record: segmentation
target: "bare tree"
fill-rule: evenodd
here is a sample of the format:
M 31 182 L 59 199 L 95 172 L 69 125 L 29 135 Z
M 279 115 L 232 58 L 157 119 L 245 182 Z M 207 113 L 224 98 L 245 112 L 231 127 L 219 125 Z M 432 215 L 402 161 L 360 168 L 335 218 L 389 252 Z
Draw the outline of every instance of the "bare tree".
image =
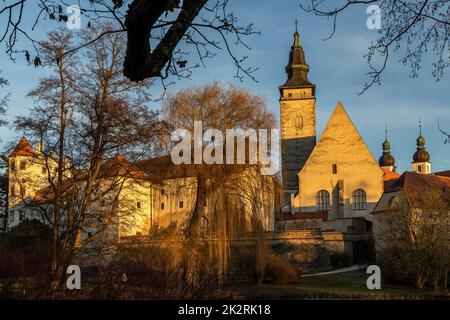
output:
M 443 193 L 433 189 L 425 192 L 414 192 L 408 197 L 395 197 L 391 199 L 389 207 L 380 218 L 382 226 L 377 234 L 377 244 L 380 256 L 380 261 L 386 276 L 394 279 L 415 284 L 418 288 L 422 288 L 426 285 L 430 285 L 436 289 L 441 288 L 447 288 L 449 279 L 450 261 L 450 203 Z
M 446 138 L 444 142 L 444 144 L 445 144 L 449 143 L 450 145 L 450 134 L 441 129 L 439 119 L 438 122 L 438 128 L 441 133 L 446 136 Z
M 197 64 L 191 55 L 191 50 L 204 65 L 205 59 L 214 57 L 217 50 L 226 50 L 236 67 L 236 77 L 248 76 L 253 79 L 254 68 L 244 66 L 245 57 L 237 57 L 232 50 L 232 42 L 248 47 L 244 41 L 245 37 L 257 33 L 251 23 L 245 26 L 240 26 L 234 13 L 229 10 L 228 0 L 191 0 L 133 0 L 129 1 L 107 0 L 89 1 L 78 1 L 82 18 L 89 20 L 88 27 L 99 21 L 113 22 L 116 27 L 112 30 L 105 30 L 96 34 L 89 42 L 83 41 L 64 55 L 86 46 L 111 33 L 127 33 L 127 49 L 123 71 L 126 77 L 133 81 L 140 81 L 147 78 L 166 78 L 172 75 L 179 77 L 188 77 Z M 63 0 L 54 1 L 8 0 L 0 8 L 0 17 L 4 17 L 4 29 L 0 36 L 0 43 L 6 42 L 6 52 L 13 60 L 19 52 L 24 53 L 27 60 L 33 62 L 37 67 L 40 63 L 40 54 L 41 42 L 33 37 L 32 31 L 42 23 L 51 20 L 64 23 L 70 19 L 65 12 L 67 5 Z M 35 59 L 31 57 L 30 49 L 17 48 L 19 38 L 23 38 L 31 43 L 35 52 Z M 31 29 L 24 26 L 25 15 L 33 17 L 34 21 Z
M 49 187 L 40 190 L 30 205 L 34 205 L 41 210 L 41 214 L 53 230 L 53 250 L 52 271 L 53 289 L 59 286 L 66 267 L 80 249 L 77 242 L 88 227 L 95 226 L 94 235 L 103 233 L 108 225 L 117 225 L 119 195 L 125 186 L 125 180 L 134 178 L 132 165 L 117 154 L 124 152 L 134 160 L 153 152 L 152 141 L 158 126 L 157 114 L 145 108 L 144 103 L 147 96 L 145 83 L 134 84 L 124 78 L 122 73 L 121 58 L 125 54 L 124 35 L 112 33 L 93 43 L 87 48 L 85 64 L 78 63 L 77 51 L 73 51 L 70 55 L 60 55 L 64 51 L 70 50 L 72 37 L 67 32 L 50 32 L 48 41 L 45 45 L 43 63 L 54 71 L 54 75 L 42 79 L 36 89 L 29 93 L 38 103 L 31 111 L 31 116 L 19 116 L 15 122 L 16 128 L 31 134 L 33 140 L 40 143 L 39 156 L 46 171 L 46 181 Z M 106 210 L 97 209 L 105 198 L 109 203 Z M 51 204 L 51 212 L 44 206 L 36 200 Z
M 381 83 L 381 76 L 387 65 L 388 60 L 392 53 L 401 50 L 405 52 L 399 62 L 410 66 L 412 77 L 417 77 L 423 63 L 423 57 L 428 54 L 434 54 L 433 69 L 432 73 L 437 82 L 442 78 L 446 69 L 450 66 L 449 55 L 450 24 L 449 5 L 448 1 L 412 0 L 383 0 L 339 1 L 338 6 L 334 1 L 308 0 L 306 5 L 301 4 L 301 9 L 321 17 L 325 17 L 332 20 L 332 33 L 325 39 L 329 39 L 336 33 L 338 16 L 352 7 L 359 5 L 378 5 L 381 11 L 379 17 L 382 21 L 379 38 L 369 46 L 366 57 L 370 70 L 368 74 L 370 80 L 364 84 L 361 94 L 373 85 Z
M 6 114 L 6 110 L 8 103 L 10 95 L 11 94 L 7 94 L 3 96 L 0 96 L 0 116 L 2 116 L 2 117 Z M 3 88 L 9 85 L 9 83 L 5 78 L 1 77 L 0 78 L 0 88 Z M 4 119 L 0 119 L 0 126 L 2 126 L 6 124 L 6 122 Z M 0 72 L 1 74 L 1 69 Z

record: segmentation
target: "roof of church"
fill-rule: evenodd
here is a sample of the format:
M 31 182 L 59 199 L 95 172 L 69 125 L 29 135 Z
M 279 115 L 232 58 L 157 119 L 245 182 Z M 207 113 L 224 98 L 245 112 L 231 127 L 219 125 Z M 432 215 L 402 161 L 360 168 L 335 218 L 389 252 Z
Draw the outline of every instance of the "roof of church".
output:
M 327 152 L 332 144 L 337 144 L 341 145 L 344 144 L 350 148 L 354 146 L 358 146 L 362 147 L 361 152 L 353 155 L 352 159 L 354 162 L 357 158 L 366 163 L 369 159 L 374 166 L 380 170 L 380 175 L 383 173 L 377 161 L 365 143 L 340 101 L 338 102 L 322 133 L 320 138 L 301 171 L 305 169 L 315 156 L 322 152 Z
M 22 156 L 34 156 L 35 154 L 35 152 L 33 148 L 25 137 L 22 137 L 18 143 L 9 156 L 9 157 Z

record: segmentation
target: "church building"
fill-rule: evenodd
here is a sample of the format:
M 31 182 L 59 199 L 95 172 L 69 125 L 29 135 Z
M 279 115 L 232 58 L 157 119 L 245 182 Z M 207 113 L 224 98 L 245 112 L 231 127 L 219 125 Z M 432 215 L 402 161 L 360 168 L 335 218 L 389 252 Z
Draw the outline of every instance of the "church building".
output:
M 385 140 L 382 145 L 383 153 L 378 161 L 374 158 L 342 104 L 338 102 L 321 136 L 317 138 L 316 127 L 316 87 L 308 78 L 309 67 L 305 58 L 305 53 L 300 41 L 300 33 L 296 30 L 286 70 L 288 80 L 280 88 L 280 115 L 282 158 L 282 181 L 284 192 L 284 202 L 276 225 L 278 230 L 313 228 L 345 232 L 359 228 L 362 232 L 370 231 L 373 217 L 371 214 L 387 187 L 401 176 L 396 173 L 395 159 L 391 152 L 391 145 L 386 134 Z M 431 174 L 430 156 L 425 149 L 425 140 L 420 129 L 420 135 L 417 141 L 417 151 L 413 157 L 412 169 L 415 173 Z

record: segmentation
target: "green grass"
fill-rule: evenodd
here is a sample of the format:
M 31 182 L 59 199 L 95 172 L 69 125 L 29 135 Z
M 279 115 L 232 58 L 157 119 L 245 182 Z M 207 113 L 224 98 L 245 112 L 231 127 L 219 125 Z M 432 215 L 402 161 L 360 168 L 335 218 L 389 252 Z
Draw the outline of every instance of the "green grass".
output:
M 405 285 L 395 285 L 382 283 L 381 290 L 367 290 L 366 282 L 368 275 L 363 271 L 353 271 L 345 273 L 318 276 L 302 278 L 298 284 L 286 285 L 265 285 L 258 287 L 246 281 L 231 280 L 225 288 L 221 290 L 221 294 L 228 298 L 249 299 L 450 299 L 449 291 L 443 292 L 438 292 L 428 289 L 419 290 Z

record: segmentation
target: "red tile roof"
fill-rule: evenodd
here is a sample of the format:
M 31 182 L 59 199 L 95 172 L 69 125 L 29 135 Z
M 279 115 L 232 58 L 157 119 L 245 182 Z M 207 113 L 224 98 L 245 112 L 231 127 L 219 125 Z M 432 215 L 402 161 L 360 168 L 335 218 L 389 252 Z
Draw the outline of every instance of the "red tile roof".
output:
M 444 171 L 433 173 L 438 176 L 450 177 L 450 170 L 445 170 L 447 171 Z
M 384 190 L 385 190 L 389 189 L 392 185 L 400 176 L 400 174 L 391 171 L 383 168 L 382 169 L 384 173 L 383 179 L 384 181 Z
M 450 202 L 450 177 L 439 176 L 432 174 L 421 174 L 413 172 L 405 172 L 400 178 L 395 181 L 387 191 L 387 192 L 402 191 L 408 199 L 411 205 L 417 207 L 422 207 L 427 200 L 427 193 L 431 192 L 434 194 L 442 194 L 445 199 Z
M 9 156 L 9 157 L 22 156 L 35 156 L 35 152 L 33 148 L 25 137 L 22 137 L 19 142 Z

